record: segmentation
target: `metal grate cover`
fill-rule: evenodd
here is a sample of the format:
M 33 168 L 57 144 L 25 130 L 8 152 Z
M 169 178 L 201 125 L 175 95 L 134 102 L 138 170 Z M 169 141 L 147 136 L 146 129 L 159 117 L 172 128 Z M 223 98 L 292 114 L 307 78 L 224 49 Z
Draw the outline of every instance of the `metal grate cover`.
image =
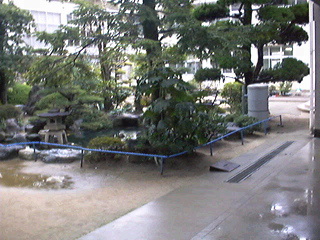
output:
M 264 156 L 259 159 L 254 163 L 250 166 L 239 173 L 233 177 L 226 181 L 229 183 L 238 183 L 245 179 L 249 177 L 257 170 L 263 165 L 270 161 L 273 158 L 284 150 L 291 145 L 295 141 L 288 141 L 283 144 L 268 154 Z

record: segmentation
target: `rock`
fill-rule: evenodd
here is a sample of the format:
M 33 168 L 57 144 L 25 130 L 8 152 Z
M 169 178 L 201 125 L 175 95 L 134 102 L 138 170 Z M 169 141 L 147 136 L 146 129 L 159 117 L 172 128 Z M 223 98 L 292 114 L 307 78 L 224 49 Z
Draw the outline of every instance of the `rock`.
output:
M 27 124 L 26 129 L 26 131 L 31 134 L 35 133 L 36 135 L 40 130 L 44 129 L 44 127 L 46 124 L 46 120 L 40 119 L 36 119 L 38 120 L 35 120 L 31 122 L 30 121 L 29 127 Z
M 13 118 L 9 119 L 7 119 L 5 123 L 6 125 L 6 129 L 5 131 L 10 134 L 14 134 L 20 132 L 21 130 L 21 128 L 17 121 L 17 119 Z
M 34 125 L 30 124 L 26 124 L 28 125 L 25 125 L 25 132 L 29 134 L 32 134 L 33 132 Z
M 123 114 L 118 116 L 113 120 L 113 126 L 116 127 L 139 127 L 140 115 L 128 114 Z
M 81 158 L 81 152 L 80 150 L 68 149 L 53 149 L 49 150 L 46 150 L 42 151 L 39 153 L 39 157 L 43 162 L 48 163 L 70 163 Z
M 24 133 L 18 133 L 14 135 L 11 141 L 14 143 L 25 142 L 27 141 L 26 136 Z
M 26 138 L 28 141 L 35 142 L 41 141 L 41 138 L 39 134 L 30 134 L 26 135 Z
M 12 158 L 17 157 L 18 155 L 19 150 L 23 149 L 25 147 L 18 145 L 16 146 L 0 146 L 0 160 L 8 160 Z
M 18 154 L 21 159 L 28 160 L 35 160 L 34 151 L 35 150 L 29 147 L 27 147 L 27 148 L 19 150 Z M 39 154 L 39 150 L 36 150 L 35 153 L 38 154 Z

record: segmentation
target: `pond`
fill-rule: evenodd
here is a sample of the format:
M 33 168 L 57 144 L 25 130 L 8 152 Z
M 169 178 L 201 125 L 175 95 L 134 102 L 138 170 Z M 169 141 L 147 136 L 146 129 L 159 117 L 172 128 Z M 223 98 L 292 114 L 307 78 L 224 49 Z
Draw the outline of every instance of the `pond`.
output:
M 28 188 L 37 189 L 53 190 L 64 189 L 72 189 L 74 183 L 70 177 L 66 175 L 48 175 L 44 174 L 26 173 L 22 171 L 23 166 L 22 166 L 20 161 L 10 161 L 4 162 L 0 166 L 0 185 L 8 187 Z
M 143 128 L 135 127 L 130 127 L 128 128 L 115 128 L 106 130 L 96 131 L 82 131 L 77 134 L 72 134 L 68 136 L 68 141 L 75 144 L 80 146 L 87 147 L 89 141 L 94 138 L 102 136 L 116 137 L 120 137 L 126 139 L 136 139 L 138 134 L 143 130 Z

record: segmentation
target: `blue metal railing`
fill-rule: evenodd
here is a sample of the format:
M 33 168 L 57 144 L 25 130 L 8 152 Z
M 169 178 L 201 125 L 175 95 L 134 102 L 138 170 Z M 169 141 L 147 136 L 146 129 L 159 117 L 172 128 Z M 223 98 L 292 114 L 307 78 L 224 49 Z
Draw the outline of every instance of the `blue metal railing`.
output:
M 129 155 L 147 157 L 152 157 L 160 160 L 160 171 L 161 175 L 163 174 L 165 161 L 166 159 L 180 156 L 190 152 L 191 151 L 185 151 L 178 153 L 170 155 L 150 154 L 132 152 L 116 151 L 109 150 L 95 149 L 86 148 L 79 146 L 59 144 L 54 143 L 42 142 L 37 142 L 35 141 L 31 142 L 24 142 L 8 144 L 5 145 L 0 143 L 0 147 L 7 147 L 21 145 L 32 145 L 34 150 L 34 155 L 35 161 L 37 161 L 36 150 L 35 145 L 45 145 L 59 147 L 72 149 L 81 150 L 81 157 L 80 166 L 83 167 L 84 157 L 84 151 L 92 152 L 96 152 L 109 153 L 123 155 Z M 280 119 L 280 126 L 282 126 L 282 117 L 281 115 L 275 116 L 249 125 L 245 127 L 240 128 L 217 138 L 216 138 L 209 142 L 196 147 L 192 150 L 195 150 L 203 147 L 210 146 L 210 152 L 212 157 L 213 153 L 213 144 L 225 138 L 237 133 L 240 133 L 242 142 L 244 145 L 244 131 L 253 127 L 257 125 L 263 124 L 264 132 L 267 135 L 267 123 L 273 119 L 278 118 Z

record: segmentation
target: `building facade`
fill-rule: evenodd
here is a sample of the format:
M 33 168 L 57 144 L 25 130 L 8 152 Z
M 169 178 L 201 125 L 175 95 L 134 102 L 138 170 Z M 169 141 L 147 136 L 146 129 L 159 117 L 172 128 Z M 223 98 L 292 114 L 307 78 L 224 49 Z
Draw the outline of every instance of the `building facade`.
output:
M 314 0 L 309 2 L 310 24 L 310 66 L 311 70 L 310 73 L 311 81 L 311 85 L 310 92 L 311 90 L 310 103 L 311 110 L 310 113 L 310 129 L 315 137 L 320 137 L 320 0 Z

